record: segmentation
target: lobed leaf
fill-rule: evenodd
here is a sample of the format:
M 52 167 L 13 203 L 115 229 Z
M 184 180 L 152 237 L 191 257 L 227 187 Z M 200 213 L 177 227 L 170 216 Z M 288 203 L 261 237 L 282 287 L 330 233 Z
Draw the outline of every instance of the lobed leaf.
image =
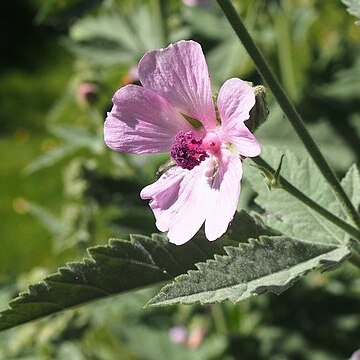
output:
M 224 246 L 237 245 L 251 237 L 256 238 L 264 234 L 272 235 L 277 233 L 243 211 L 237 214 L 227 235 L 215 242 L 208 242 L 200 231 L 194 239 L 182 246 L 173 245 L 162 235 L 154 235 L 150 238 L 142 235 L 131 235 L 130 240 L 111 240 L 107 246 L 96 246 L 88 250 L 90 257 L 80 262 L 71 263 L 59 269 L 58 272 L 47 277 L 41 282 L 29 286 L 28 291 L 21 294 L 9 304 L 10 308 L 0 312 L 0 330 L 4 330 L 71 307 L 108 296 L 167 281 L 194 268 L 196 263 L 212 258 L 216 254 L 225 254 Z
M 205 303 L 211 303 L 229 300 L 235 303 L 253 296 L 267 292 L 279 294 L 289 288 L 300 276 L 317 267 L 326 270 L 338 264 L 349 256 L 349 249 L 345 246 L 337 247 L 332 245 L 318 244 L 313 244 L 285 236 L 269 237 L 263 236 L 258 240 L 251 240 L 249 244 L 242 244 L 238 247 L 229 247 L 225 249 L 227 254 L 223 256 L 216 255 L 214 260 L 209 260 L 205 263 L 196 264 L 198 271 L 192 271 L 175 279 L 171 284 L 165 286 L 147 305 L 154 306 L 161 306 L 177 304 L 191 304 L 196 302 Z

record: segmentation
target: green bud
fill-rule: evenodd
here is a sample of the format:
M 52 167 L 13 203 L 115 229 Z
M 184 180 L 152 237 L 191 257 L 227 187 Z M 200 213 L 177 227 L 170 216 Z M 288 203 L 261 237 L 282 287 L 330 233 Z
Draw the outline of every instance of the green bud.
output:
M 250 117 L 246 122 L 245 120 L 245 124 L 251 132 L 255 132 L 266 120 L 269 113 L 269 111 L 266 100 L 266 95 L 265 91 L 266 91 L 265 87 L 261 85 L 252 87 L 256 98 L 255 106 L 250 110 Z

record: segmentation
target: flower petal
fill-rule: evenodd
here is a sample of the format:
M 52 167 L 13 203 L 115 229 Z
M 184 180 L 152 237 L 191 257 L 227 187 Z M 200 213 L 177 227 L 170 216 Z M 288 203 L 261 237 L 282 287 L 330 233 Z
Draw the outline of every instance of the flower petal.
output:
M 235 128 L 231 129 L 226 135 L 226 141 L 232 143 L 236 148 L 239 154 L 243 156 L 250 157 L 254 157 L 259 155 L 261 151 L 260 145 L 255 137 L 245 125 L 241 123 Z
M 241 186 L 240 181 L 242 177 L 242 164 L 238 155 L 231 154 L 229 150 L 222 150 L 219 157 L 218 170 L 212 185 L 212 201 L 205 222 L 205 233 L 208 240 L 212 241 L 217 239 L 225 233 L 229 224 L 233 217 L 237 207 Z
M 234 144 L 238 152 L 242 155 L 252 157 L 260 154 L 260 145 L 254 136 L 244 124 L 244 121 L 249 118 L 249 112 L 255 104 L 255 96 L 253 90 L 245 81 L 235 78 L 226 81 L 219 91 L 217 104 L 222 123 L 220 130 L 222 141 Z
M 200 44 L 193 41 L 181 41 L 175 44 L 172 44 L 166 48 L 149 52 L 145 54 L 139 63 L 139 74 L 140 80 L 143 86 L 156 92 L 167 100 L 177 108 L 182 113 L 190 116 L 200 121 L 206 129 L 211 129 L 215 127 L 216 123 L 215 111 L 212 99 L 211 87 L 210 82 L 207 65 Z
M 169 241 L 175 244 L 180 245 L 190 240 L 196 233 L 204 222 L 208 211 L 211 200 L 211 187 L 214 162 L 212 159 L 208 159 L 190 171 L 176 167 L 169 170 L 161 176 L 159 180 L 143 189 L 140 196 L 144 199 L 151 198 L 150 205 L 156 218 L 156 225 L 160 231 L 168 231 L 168 235 Z
M 152 91 L 136 85 L 128 85 L 117 91 L 113 98 L 113 108 L 108 114 L 107 118 L 104 125 L 104 139 L 107 146 L 116 151 L 122 152 L 139 153 L 149 153 L 168 152 L 177 133 L 181 130 L 185 131 L 194 129 L 176 110 L 168 101 Z
M 224 132 L 230 130 L 235 127 L 240 123 L 243 122 L 249 118 L 249 113 L 255 104 L 255 95 L 251 87 L 244 81 L 237 78 L 233 78 L 226 81 L 220 89 L 217 100 L 217 104 Z
M 176 202 L 179 196 L 180 186 L 181 183 L 188 172 L 188 170 L 175 166 L 168 170 L 155 182 L 142 189 L 140 196 L 143 200 L 150 199 L 150 206 L 154 213 L 156 220 L 156 226 L 161 231 L 168 231 L 171 223 L 171 211 L 169 210 Z

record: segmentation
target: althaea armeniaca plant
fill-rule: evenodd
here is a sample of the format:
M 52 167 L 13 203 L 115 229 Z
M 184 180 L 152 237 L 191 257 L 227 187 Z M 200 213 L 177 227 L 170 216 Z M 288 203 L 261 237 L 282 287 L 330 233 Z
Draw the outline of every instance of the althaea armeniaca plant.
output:
M 250 85 L 237 78 L 228 79 L 219 90 L 216 104 L 214 104 L 207 65 L 201 46 L 193 41 L 181 41 L 166 48 L 147 52 L 140 61 L 138 67 L 139 78 L 142 86 L 128 85 L 117 91 L 113 98 L 113 108 L 108 114 L 104 127 L 105 143 L 115 151 L 141 154 L 169 152 L 175 166 L 171 167 L 154 183 L 144 188 L 140 194 L 142 199 L 150 199 L 150 206 L 155 215 L 157 228 L 161 231 L 168 231 L 168 237 L 170 242 L 180 245 L 190 240 L 205 222 L 205 236 L 209 241 L 215 240 L 225 233 L 235 213 L 240 192 L 240 183 L 242 176 L 242 158 L 260 155 L 260 147 L 256 139 L 244 123 L 255 103 L 255 95 Z

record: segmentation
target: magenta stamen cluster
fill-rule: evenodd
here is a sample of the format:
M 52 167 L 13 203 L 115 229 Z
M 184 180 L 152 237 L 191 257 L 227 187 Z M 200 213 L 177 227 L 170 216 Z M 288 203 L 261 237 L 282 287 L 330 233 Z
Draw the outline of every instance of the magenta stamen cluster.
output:
M 193 131 L 184 132 L 180 131 L 176 136 L 175 140 L 170 150 L 170 155 L 174 160 L 176 164 L 184 169 L 192 170 L 196 166 L 206 159 L 209 155 L 201 147 L 202 143 L 202 139 L 197 140 Z

